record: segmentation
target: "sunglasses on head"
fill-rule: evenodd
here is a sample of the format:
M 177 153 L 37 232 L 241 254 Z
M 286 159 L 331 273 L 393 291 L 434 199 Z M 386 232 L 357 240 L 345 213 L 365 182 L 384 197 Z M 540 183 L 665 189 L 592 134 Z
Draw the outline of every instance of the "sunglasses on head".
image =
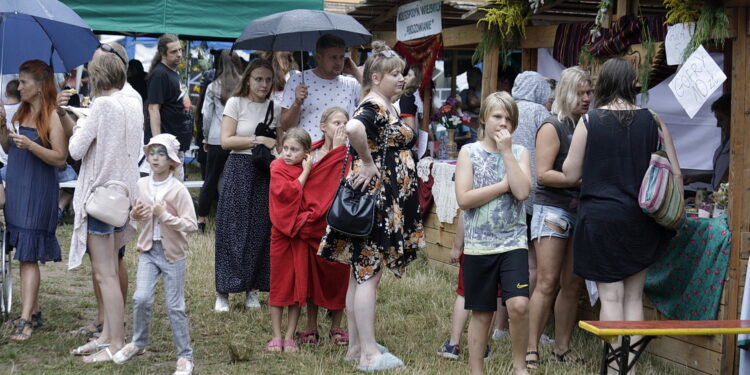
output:
M 386 50 L 381 51 L 377 54 L 384 56 L 383 57 L 389 58 L 398 57 L 398 54 L 393 50 L 388 49 Z
M 126 67 L 127 65 L 127 61 L 119 54 L 115 51 L 113 47 L 108 44 L 100 44 L 99 49 L 100 49 L 105 52 L 114 54 L 116 56 L 121 60 Z

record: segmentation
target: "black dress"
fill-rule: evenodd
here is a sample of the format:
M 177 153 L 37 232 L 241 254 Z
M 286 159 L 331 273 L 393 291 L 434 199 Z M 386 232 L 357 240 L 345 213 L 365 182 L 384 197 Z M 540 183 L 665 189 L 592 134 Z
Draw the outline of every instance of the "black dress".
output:
M 641 109 L 633 112 L 633 121 L 623 127 L 615 114 L 619 111 L 595 109 L 588 113 L 587 138 L 583 167 L 580 202 L 574 239 L 574 273 L 585 279 L 601 282 L 613 282 L 620 281 L 649 267 L 666 248 L 674 233 L 657 224 L 653 219 L 642 211 L 638 204 L 638 195 L 642 179 L 648 166 L 651 154 L 657 148 L 658 124 L 648 109 Z

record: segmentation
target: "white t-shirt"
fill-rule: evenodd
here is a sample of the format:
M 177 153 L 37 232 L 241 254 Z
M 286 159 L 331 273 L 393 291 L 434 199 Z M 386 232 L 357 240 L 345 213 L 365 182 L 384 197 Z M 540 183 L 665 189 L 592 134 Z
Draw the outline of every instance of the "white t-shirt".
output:
M 237 127 L 235 135 L 240 136 L 251 136 L 255 135 L 255 131 L 258 124 L 264 121 L 270 100 L 260 103 L 254 102 L 245 97 L 232 97 L 227 100 L 223 114 L 237 121 Z M 280 118 L 280 114 L 281 106 L 274 102 L 273 115 L 273 120 L 270 126 L 272 128 L 276 128 Z M 231 153 L 236 154 L 251 154 L 252 147 L 244 150 L 232 150 Z
M 358 81 L 354 78 L 340 75 L 331 80 L 319 78 L 312 70 L 305 70 L 304 75 L 304 82 L 308 87 L 308 97 L 304 100 L 300 112 L 300 118 L 297 126 L 307 131 L 310 135 L 312 140 L 316 141 L 323 138 L 323 134 L 320 130 L 320 121 L 322 113 L 329 107 L 338 106 L 346 109 L 351 117 L 358 104 L 361 94 L 361 87 Z M 285 86 L 281 107 L 290 109 L 295 99 L 295 90 L 302 82 L 302 77 L 299 72 L 290 77 Z
M 153 201 L 155 205 L 162 202 L 164 196 L 170 183 L 171 183 L 173 178 L 171 172 L 166 179 L 162 181 L 156 181 L 151 178 L 151 187 L 154 193 Z M 160 241 L 161 239 L 160 220 L 157 218 L 153 218 L 154 221 L 153 226 L 153 234 L 152 241 Z

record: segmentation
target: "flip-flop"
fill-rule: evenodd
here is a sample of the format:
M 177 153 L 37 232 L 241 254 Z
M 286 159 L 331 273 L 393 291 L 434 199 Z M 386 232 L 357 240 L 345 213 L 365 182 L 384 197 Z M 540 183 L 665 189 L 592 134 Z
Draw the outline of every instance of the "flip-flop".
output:
M 76 356 L 86 356 L 91 355 L 97 353 L 105 348 L 109 347 L 109 344 L 99 344 L 97 340 L 91 340 L 85 344 L 78 347 L 70 351 L 70 354 Z
M 311 330 L 297 334 L 298 337 L 301 344 L 305 344 L 318 345 L 320 342 L 320 338 L 319 334 L 317 330 Z
M 103 325 L 94 321 L 92 321 L 85 325 L 78 328 L 79 329 L 69 331 L 70 334 L 74 336 L 92 337 L 96 334 L 101 332 Z
M 283 340 L 274 339 L 269 341 L 266 345 L 266 352 L 273 353 L 278 353 L 283 351 Z
M 284 340 L 283 343 L 283 349 L 284 353 L 297 353 L 301 350 L 300 349 L 298 345 L 293 338 L 288 340 Z
M 389 352 L 388 348 L 380 344 L 375 343 L 378 350 L 381 354 L 387 353 Z M 357 362 L 359 359 L 359 357 L 348 357 L 344 356 L 342 358 L 344 362 Z
M 582 362 L 582 359 L 579 357 L 575 359 L 572 359 L 567 356 L 572 353 L 572 349 L 567 350 L 561 354 L 556 353 L 553 349 L 552 353 L 555 360 L 556 361 L 560 363 L 577 363 Z
M 89 356 L 83 357 L 83 363 L 93 363 L 108 362 L 112 361 L 113 355 L 110 350 L 108 346 L 103 349 Z M 105 353 L 107 357 L 102 357 Z
M 332 341 L 337 345 L 341 345 L 339 346 L 348 345 L 349 341 L 349 337 L 348 333 L 342 330 L 339 329 L 329 330 L 329 337 L 334 340 Z
M 365 372 L 374 372 L 379 371 L 390 370 L 400 368 L 405 366 L 402 360 L 390 353 L 383 353 L 376 363 L 371 366 L 366 366 L 358 365 L 357 370 Z
M 538 351 L 527 351 L 526 356 L 527 357 L 531 355 L 535 355 L 538 359 L 532 360 L 526 359 L 525 361 L 527 370 L 535 370 L 539 369 L 540 364 L 539 359 L 539 355 Z

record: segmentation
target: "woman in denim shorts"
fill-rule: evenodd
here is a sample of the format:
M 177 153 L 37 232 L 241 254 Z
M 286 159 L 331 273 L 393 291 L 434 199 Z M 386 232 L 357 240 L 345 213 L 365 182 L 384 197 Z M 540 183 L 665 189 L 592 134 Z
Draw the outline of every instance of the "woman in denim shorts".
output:
M 537 132 L 536 141 L 536 170 L 538 183 L 535 194 L 531 227 L 531 238 L 537 251 L 537 284 L 530 301 L 530 324 L 526 366 L 533 369 L 538 367 L 539 361 L 538 346 L 540 337 L 546 324 L 551 303 L 557 296 L 554 308 L 555 320 L 555 340 L 553 350 L 554 360 L 561 362 L 575 361 L 577 356 L 571 351 L 570 341 L 576 318 L 577 294 L 582 280 L 573 274 L 572 232 L 575 221 L 580 182 L 570 184 L 563 181 L 562 166 L 567 155 L 575 125 L 581 116 L 587 112 L 591 97 L 592 87 L 589 75 L 579 67 L 563 70 L 552 107 L 553 115 L 546 119 Z

